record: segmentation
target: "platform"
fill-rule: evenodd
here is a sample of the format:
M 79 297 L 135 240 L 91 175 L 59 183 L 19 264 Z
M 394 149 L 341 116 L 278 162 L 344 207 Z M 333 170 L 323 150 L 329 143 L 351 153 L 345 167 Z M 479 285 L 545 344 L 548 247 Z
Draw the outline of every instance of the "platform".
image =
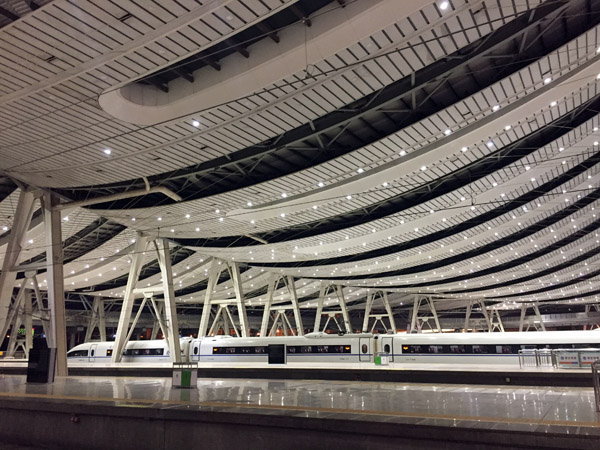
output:
M 198 369 L 198 377 L 212 378 L 271 379 L 300 379 L 352 381 L 400 382 L 443 383 L 530 386 L 559 386 L 592 387 L 593 383 L 590 369 L 555 369 L 551 367 L 515 367 L 507 365 L 491 365 L 479 366 L 463 364 L 404 364 L 400 367 L 351 364 L 333 368 L 328 364 L 311 363 L 310 365 L 291 364 L 281 365 L 268 365 L 257 363 L 247 363 L 242 366 L 236 367 L 230 364 L 202 363 Z M 76 367 L 70 366 L 69 374 L 73 376 L 126 376 L 149 377 L 170 377 L 172 372 L 172 363 L 156 364 L 152 366 L 135 363 L 107 364 L 80 364 Z M 26 373 L 27 362 L 23 360 L 0 360 L 0 374 L 22 375 Z
M 2 375 L 0 379 L 0 413 L 3 420 L 0 429 L 0 442 L 24 445 L 44 445 L 51 448 L 172 449 L 204 448 L 269 449 L 361 448 L 386 449 L 409 448 L 545 448 L 596 448 L 600 439 L 600 414 L 595 412 L 593 390 L 588 388 L 529 388 L 391 383 L 282 380 L 199 379 L 196 389 L 172 389 L 169 378 L 73 377 L 58 379 L 51 385 L 26 384 L 24 376 Z

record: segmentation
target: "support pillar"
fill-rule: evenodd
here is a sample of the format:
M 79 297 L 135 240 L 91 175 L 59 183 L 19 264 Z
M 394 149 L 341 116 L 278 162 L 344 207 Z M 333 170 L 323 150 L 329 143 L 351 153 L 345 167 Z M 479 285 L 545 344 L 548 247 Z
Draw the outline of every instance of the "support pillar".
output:
M 317 308 L 315 318 L 314 331 L 316 332 L 320 331 L 320 325 L 321 319 L 324 303 L 324 299 L 327 294 L 329 287 L 325 282 L 321 282 L 320 290 L 319 295 L 317 302 Z
M 340 306 L 344 323 L 344 328 L 345 328 L 344 332 L 348 333 L 352 333 L 353 330 L 350 321 L 349 316 L 346 305 L 342 287 L 341 285 L 337 285 L 337 294 L 339 306 Z
M 215 290 L 222 269 L 219 263 L 221 263 L 215 259 L 213 259 L 210 266 L 208 280 L 205 294 L 205 298 L 199 327 L 198 336 L 200 338 L 208 335 L 208 322 L 209 322 L 212 304 L 213 291 Z
M 65 308 L 62 240 L 61 225 L 61 212 L 54 207 L 58 204 L 58 199 L 55 194 L 47 192 L 42 195 L 42 204 L 44 216 L 44 223 L 46 238 L 46 257 L 48 304 L 50 312 L 50 329 L 47 335 L 48 346 L 56 347 L 56 366 L 55 375 L 61 377 L 68 376 L 67 360 L 66 355 L 67 350 L 66 333 Z
M 14 217 L 13 224 L 10 231 L 10 236 L 4 258 L 0 275 L 0 331 L 4 331 L 1 336 L 5 336 L 7 325 L 6 323 L 10 307 L 17 274 L 13 269 L 18 263 L 25 243 L 27 231 L 34 211 L 36 195 L 33 191 L 21 190 Z
M 238 312 L 238 316 L 240 328 L 240 337 L 248 337 L 249 331 L 247 317 L 246 313 L 244 296 L 241 278 L 239 269 L 239 265 L 236 263 L 228 264 L 231 276 L 233 282 L 234 290 L 236 298 L 236 303 Z
M 304 329 L 298 301 L 297 293 L 293 276 L 287 276 L 287 285 L 290 296 L 292 307 L 293 312 L 296 325 L 296 336 L 304 336 Z
M 139 277 L 144 260 L 144 253 L 147 247 L 148 241 L 148 237 L 138 233 L 137 237 L 131 257 L 130 269 L 127 284 L 125 290 L 121 311 L 117 328 L 116 337 L 111 360 L 114 363 L 120 362 L 127 342 L 128 329 L 135 300 L 134 290 L 138 282 Z
M 173 283 L 173 278 L 170 253 L 167 239 L 158 239 L 153 243 L 155 244 L 157 256 L 162 275 L 162 279 L 164 300 L 164 308 L 165 316 L 163 324 L 163 333 L 169 347 L 171 358 L 173 362 L 181 362 L 181 354 L 180 347 L 179 330 Z
M 92 308 L 92 315 L 89 321 L 85 337 L 85 342 L 89 342 L 91 339 L 95 328 L 98 327 L 100 336 L 100 341 L 106 341 L 106 329 L 104 309 L 104 300 L 100 297 L 96 296 L 93 301 Z
M 271 315 L 271 310 L 272 302 L 276 286 L 279 279 L 275 274 L 271 274 L 268 284 L 267 298 L 264 306 L 260 332 L 260 337 L 266 337 L 268 334 L 267 330 L 269 322 Z

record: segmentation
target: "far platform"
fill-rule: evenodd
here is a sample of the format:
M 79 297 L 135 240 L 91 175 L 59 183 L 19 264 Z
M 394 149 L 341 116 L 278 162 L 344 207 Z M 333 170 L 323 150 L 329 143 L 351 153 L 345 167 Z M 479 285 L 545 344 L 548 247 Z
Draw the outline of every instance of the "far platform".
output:
M 406 448 L 433 449 L 456 448 L 597 448 L 600 441 L 600 414 L 595 411 L 593 390 L 588 388 L 526 388 L 437 384 L 311 381 L 303 380 L 281 380 L 199 379 L 196 389 L 173 389 L 168 378 L 90 377 L 59 378 L 52 384 L 27 384 L 24 376 L 2 375 L 0 379 L 0 413 L 3 419 L 0 429 L 0 442 L 45 446 L 49 448 L 124 449 L 136 448 L 155 449 L 247 449 L 266 448 L 289 449 L 342 448 L 389 449 Z
M 198 377 L 211 378 L 274 379 L 300 379 L 354 381 L 476 384 L 528 386 L 564 386 L 593 387 L 593 381 L 590 369 L 573 369 L 534 367 L 521 367 L 509 365 L 489 365 L 481 366 L 462 364 L 403 364 L 399 367 L 351 364 L 347 364 L 342 368 L 324 364 L 313 363 L 307 366 L 297 364 L 271 365 L 247 363 L 242 366 L 235 367 L 229 364 L 209 363 L 200 363 L 198 369 Z M 154 365 L 150 367 L 135 363 L 107 364 L 71 365 L 68 374 L 76 376 L 127 376 L 150 377 L 171 377 L 173 366 L 169 363 Z M 0 360 L 0 374 L 26 374 L 27 361 L 21 360 Z

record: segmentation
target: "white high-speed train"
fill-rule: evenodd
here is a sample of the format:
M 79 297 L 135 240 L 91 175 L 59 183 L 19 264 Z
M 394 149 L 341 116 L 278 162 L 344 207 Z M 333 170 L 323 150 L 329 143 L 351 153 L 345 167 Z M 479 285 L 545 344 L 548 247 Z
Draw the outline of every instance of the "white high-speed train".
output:
M 401 334 L 389 335 L 356 334 L 330 335 L 323 333 L 311 333 L 304 336 L 239 338 L 226 336 L 180 339 L 182 361 L 214 364 L 237 365 L 245 363 L 308 365 L 322 363 L 337 367 L 347 364 L 373 365 L 375 353 L 386 352 L 391 366 L 408 363 L 473 364 L 500 364 L 519 365 L 518 351 L 526 349 L 571 349 L 575 348 L 600 349 L 600 331 L 549 331 L 538 332 Z M 129 341 L 121 359 L 125 363 L 132 362 L 149 364 L 172 361 L 166 340 Z M 110 363 L 114 342 L 89 342 L 74 347 L 67 354 L 69 364 L 73 366 L 83 363 Z

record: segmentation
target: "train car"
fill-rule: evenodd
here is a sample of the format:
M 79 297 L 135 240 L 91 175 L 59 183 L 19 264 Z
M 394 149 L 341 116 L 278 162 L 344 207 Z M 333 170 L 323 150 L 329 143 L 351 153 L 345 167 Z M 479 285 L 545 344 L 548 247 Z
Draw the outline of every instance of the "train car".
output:
M 164 363 L 168 363 L 172 361 L 168 346 L 166 340 L 143 340 L 141 341 L 129 341 L 126 345 L 122 358 L 122 362 L 127 363 L 141 363 L 145 364 Z M 110 363 L 114 346 L 114 342 L 89 342 L 76 346 L 67 353 L 67 360 L 69 365 L 73 366 L 103 363 Z M 189 357 L 189 351 L 191 338 L 180 338 L 180 344 L 182 357 L 182 361 L 187 361 Z
M 323 333 L 310 333 L 304 336 L 238 338 L 227 336 L 196 338 L 184 338 L 180 341 L 182 361 L 223 365 L 282 365 L 342 367 L 346 365 L 372 366 L 378 353 L 386 354 L 390 365 L 398 367 L 408 363 L 425 364 L 464 364 L 477 365 L 498 364 L 519 366 L 518 351 L 528 349 L 570 349 L 577 348 L 600 349 L 600 331 L 552 331 L 524 333 L 515 332 L 497 333 L 450 333 L 378 335 L 361 334 L 330 335 Z M 172 359 L 165 340 L 149 340 L 128 342 L 121 361 L 125 363 L 169 363 Z M 67 353 L 69 365 L 79 365 L 109 362 L 112 355 L 113 342 L 91 342 L 76 346 Z
M 330 335 L 323 333 L 310 333 L 304 336 L 251 338 L 211 337 L 191 340 L 190 362 L 226 363 L 300 364 L 317 363 L 337 364 L 367 362 L 371 360 L 372 353 L 371 349 L 373 336 L 369 334 L 346 334 L 342 336 Z
M 376 350 L 385 352 L 389 354 L 390 362 L 396 364 L 408 363 L 473 364 L 479 365 L 492 364 L 502 364 L 519 365 L 518 350 L 535 349 L 568 349 L 579 348 L 600 349 L 600 332 L 594 331 L 548 331 L 542 332 L 469 333 L 429 334 L 415 334 L 397 335 L 392 338 L 391 343 L 384 336 Z

